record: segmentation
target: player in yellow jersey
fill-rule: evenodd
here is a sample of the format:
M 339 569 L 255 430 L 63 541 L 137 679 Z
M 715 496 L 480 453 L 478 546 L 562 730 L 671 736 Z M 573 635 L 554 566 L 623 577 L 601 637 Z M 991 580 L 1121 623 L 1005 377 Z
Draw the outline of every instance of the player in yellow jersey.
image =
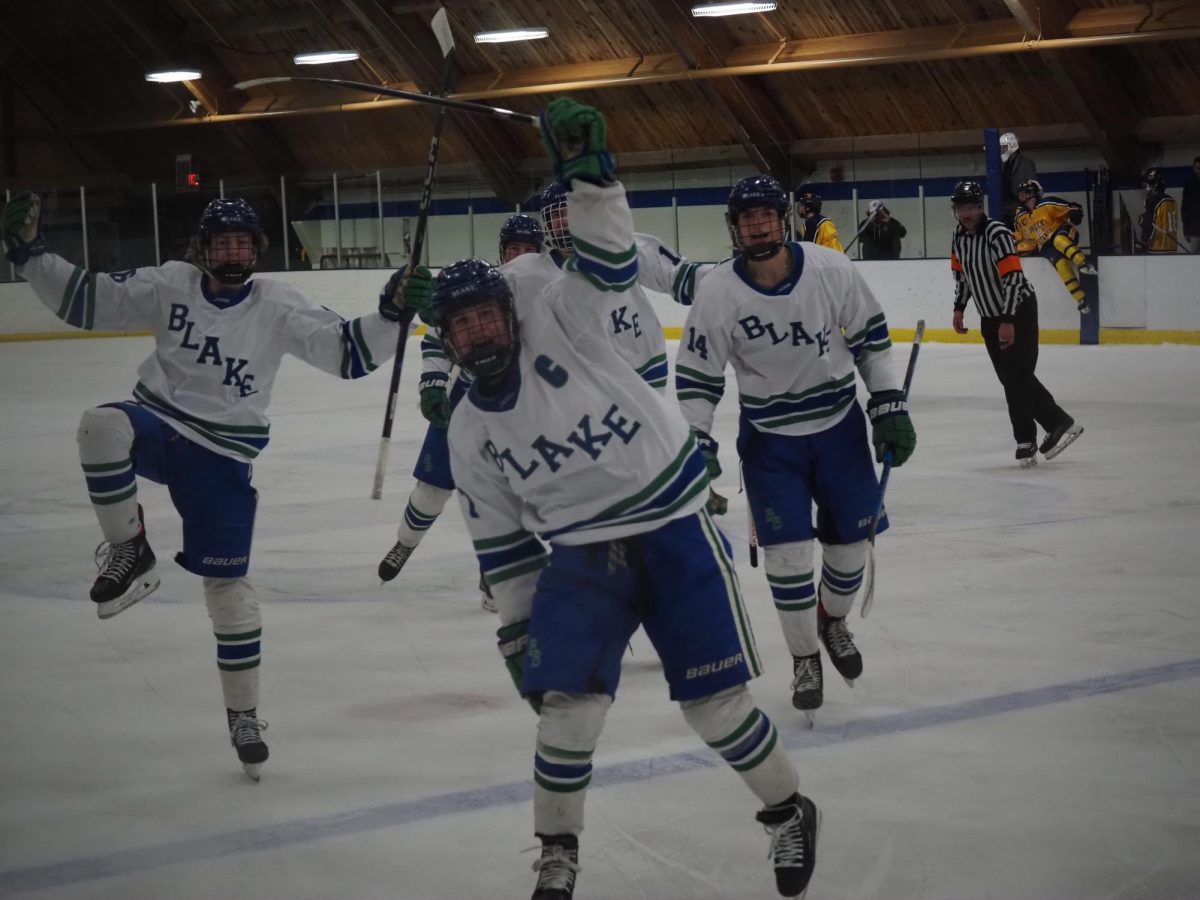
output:
M 1077 275 L 1097 273 L 1078 246 L 1078 226 L 1082 221 L 1081 205 L 1052 196 L 1046 197 L 1039 181 L 1031 179 L 1018 186 L 1018 198 L 1023 208 L 1017 214 L 1015 222 L 1015 236 L 1020 252 L 1031 252 L 1036 247 L 1051 263 L 1077 304 L 1080 314 L 1091 310 Z
M 1136 252 L 1149 254 L 1175 254 L 1180 246 L 1178 239 L 1178 208 L 1175 200 L 1165 192 L 1165 179 L 1160 169 L 1150 168 L 1142 175 L 1142 182 L 1147 193 L 1143 212 L 1139 219 L 1139 236 L 1136 242 Z
M 844 249 L 839 237 L 836 226 L 833 221 L 821 214 L 822 198 L 817 193 L 805 192 L 797 198 L 803 217 L 801 228 L 801 240 L 815 243 L 843 253 Z

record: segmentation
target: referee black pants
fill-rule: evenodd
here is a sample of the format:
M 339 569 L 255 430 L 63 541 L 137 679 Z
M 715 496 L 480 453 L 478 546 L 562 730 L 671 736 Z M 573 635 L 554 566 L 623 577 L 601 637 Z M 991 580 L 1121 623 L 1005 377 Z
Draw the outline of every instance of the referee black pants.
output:
M 1039 346 L 1038 314 L 1035 296 L 1028 296 L 1017 308 L 1014 325 L 1014 343 L 1006 349 L 1001 350 L 998 339 L 998 331 L 1001 321 L 998 317 L 981 318 L 981 331 L 991 362 L 1004 389 L 1014 436 L 1017 443 L 1036 443 L 1038 424 L 1048 433 L 1068 417 L 1058 405 L 1051 394 L 1035 375 Z

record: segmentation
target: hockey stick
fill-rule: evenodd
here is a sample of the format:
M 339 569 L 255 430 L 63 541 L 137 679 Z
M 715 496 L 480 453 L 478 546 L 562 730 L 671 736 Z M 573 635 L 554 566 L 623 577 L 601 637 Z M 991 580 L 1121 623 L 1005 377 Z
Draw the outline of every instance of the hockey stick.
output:
M 371 499 L 381 499 L 396 408 L 401 372 L 409 331 L 414 315 L 412 311 L 404 310 L 401 315 L 400 324 L 379 448 Z M 429 150 L 419 206 L 419 215 L 413 242 L 411 258 L 396 292 L 402 298 L 407 279 L 421 261 L 440 141 L 448 107 L 442 106 L 435 123 Z M 434 16 L 431 24 L 444 56 L 441 78 L 441 93 L 447 93 L 452 72 L 451 63 L 454 45 L 444 6 Z
M 1175 244 L 1176 252 L 1182 251 L 1186 255 L 1193 255 L 1192 251 L 1178 240 L 1176 236 L 1161 228 L 1152 221 L 1151 225 L 1153 229 L 1166 237 Z
M 235 84 L 235 88 L 245 90 L 252 87 L 268 84 L 288 82 L 300 82 L 321 84 L 412 101 L 494 118 L 505 119 L 539 127 L 537 116 L 519 113 L 505 108 L 478 103 L 451 99 L 445 96 L 421 93 L 350 80 L 305 76 L 273 76 L 246 80 Z M 450 50 L 454 48 L 450 37 Z M 444 35 L 449 36 L 448 26 Z M 443 44 L 443 53 L 447 52 Z
M 747 494 L 748 541 L 749 549 L 749 560 L 751 567 L 758 568 L 758 554 L 757 535 L 752 512 Z M 744 492 L 744 466 L 739 462 L 739 493 Z
M 884 510 L 884 499 L 892 468 L 892 453 L 889 449 L 885 454 L 879 489 L 879 499 L 867 538 L 868 542 L 866 565 L 863 587 L 863 599 L 860 609 L 860 617 L 866 618 L 873 603 L 875 582 L 875 564 L 873 548 L 880 519 Z M 903 390 L 906 401 L 908 397 L 925 328 L 925 320 L 918 320 L 903 385 Z
M 873 223 L 875 216 L 871 215 L 867 219 L 851 241 L 844 249 L 844 253 L 848 255 L 854 245 L 869 226 Z

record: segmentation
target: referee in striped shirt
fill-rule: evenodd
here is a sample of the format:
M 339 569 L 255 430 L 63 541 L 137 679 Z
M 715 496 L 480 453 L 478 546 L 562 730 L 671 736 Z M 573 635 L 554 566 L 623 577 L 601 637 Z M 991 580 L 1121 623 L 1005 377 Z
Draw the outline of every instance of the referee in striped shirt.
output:
M 958 334 L 968 333 L 962 319 L 968 300 L 972 298 L 981 317 L 981 332 L 994 369 L 1004 389 L 1017 450 L 1015 456 L 1023 468 L 1036 464 L 1038 450 L 1048 459 L 1058 455 L 1084 431 L 1057 403 L 1035 374 L 1039 345 L 1037 297 L 1024 275 L 1011 232 L 1001 221 L 989 219 L 983 210 L 983 190 L 974 180 L 958 182 L 950 198 L 958 223 L 952 242 L 951 265 L 956 285 L 953 326 Z M 1039 447 L 1036 440 L 1039 423 L 1047 434 Z

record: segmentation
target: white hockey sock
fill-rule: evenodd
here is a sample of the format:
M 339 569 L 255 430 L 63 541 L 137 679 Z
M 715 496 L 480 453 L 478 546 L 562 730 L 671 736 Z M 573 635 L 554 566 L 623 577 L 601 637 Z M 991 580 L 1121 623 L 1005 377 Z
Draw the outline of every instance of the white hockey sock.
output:
M 534 771 L 534 830 L 538 835 L 578 834 L 583 830 L 585 794 L 592 772 L 592 756 L 612 699 L 606 695 L 564 693 L 551 690 L 544 695 L 538 726 Z
M 440 515 L 453 492 L 417 480 L 416 486 L 410 494 L 402 521 L 397 532 L 400 543 L 410 547 L 416 547 Z
M 707 697 L 679 704 L 687 722 L 708 745 L 719 753 L 742 778 L 759 799 L 768 805 L 780 804 L 798 790 L 798 776 L 794 766 L 784 751 L 773 723 L 755 704 L 746 686 L 740 685 Z
M 833 618 L 844 618 L 851 611 L 854 599 L 862 583 L 868 544 L 865 539 L 851 544 L 823 545 L 820 599 L 827 613 Z
M 127 415 L 120 408 L 102 407 L 87 410 L 82 414 L 77 433 L 80 460 L 91 500 L 105 539 L 114 544 L 129 541 L 138 534 L 141 528 L 137 508 L 137 490 L 131 454 L 134 437 L 133 427 Z
M 786 643 L 792 656 L 807 656 L 817 653 L 819 649 L 813 564 L 814 542 L 809 540 L 764 547 L 766 576 L 780 620 Z
M 255 708 L 259 705 L 259 670 L 261 655 L 261 619 L 257 597 L 252 585 L 246 578 L 207 578 L 203 579 L 207 611 L 212 621 L 217 645 L 217 662 L 226 708 L 239 711 Z

